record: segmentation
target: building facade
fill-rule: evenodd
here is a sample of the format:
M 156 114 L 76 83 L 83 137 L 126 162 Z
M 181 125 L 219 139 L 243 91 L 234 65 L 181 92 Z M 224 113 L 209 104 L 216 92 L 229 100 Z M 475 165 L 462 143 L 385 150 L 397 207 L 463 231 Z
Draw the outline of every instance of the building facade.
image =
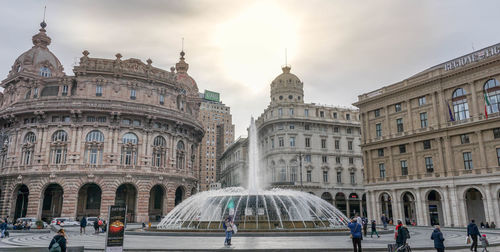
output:
M 205 130 L 205 134 L 200 146 L 200 170 L 199 175 L 200 187 L 200 191 L 210 190 L 210 184 L 215 183 L 220 173 L 220 167 L 218 163 L 218 159 L 229 145 L 234 141 L 234 126 L 232 123 L 232 116 L 230 112 L 230 107 L 227 106 L 220 101 L 220 94 L 212 91 L 205 90 L 205 92 L 199 94 L 201 101 L 199 117 L 198 118 L 202 123 Z
M 303 82 L 295 75 L 290 72 L 290 66 L 283 66 L 283 73 L 276 77 L 271 84 L 271 102 L 261 115 L 256 121 L 260 147 L 260 153 L 263 165 L 266 169 L 264 180 L 273 187 L 280 187 L 306 191 L 316 195 L 333 204 L 348 216 L 353 216 L 360 213 L 364 215 L 366 206 L 363 185 L 363 164 L 360 143 L 361 135 L 358 111 L 354 109 L 328 106 L 304 102 Z
M 240 137 L 233 143 L 229 146 L 219 159 L 221 170 L 219 181 L 222 188 L 229 187 L 247 187 L 248 181 L 247 182 L 248 170 L 248 138 Z
M 466 226 L 472 218 L 478 222 L 500 222 L 499 198 L 500 194 L 500 56 L 500 43 L 428 69 L 402 81 L 362 95 L 355 104 L 360 108 L 363 135 L 362 147 L 365 164 L 365 186 L 368 196 L 370 218 L 379 220 L 382 214 L 396 219 L 400 219 L 420 225 Z
M 44 21 L 39 33 L 32 37 L 34 46 L 16 59 L 7 77 L 0 84 L 5 90 L 0 95 L 1 148 L 0 153 L 0 215 L 13 219 L 26 216 L 49 220 L 55 217 L 107 216 L 109 205 L 127 205 L 127 218 L 129 222 L 157 220 L 185 198 L 196 192 L 199 167 L 199 145 L 204 133 L 203 126 L 197 121 L 200 102 L 196 83 L 187 73 L 188 67 L 182 51 L 180 60 L 170 72 L 152 66 L 152 61 L 147 59 L 147 64 L 137 59 L 124 59 L 117 53 L 115 59 L 91 58 L 88 51 L 84 51 L 79 63 L 73 70 L 74 76 L 66 75 L 59 60 L 48 48 L 51 40 L 47 35 Z

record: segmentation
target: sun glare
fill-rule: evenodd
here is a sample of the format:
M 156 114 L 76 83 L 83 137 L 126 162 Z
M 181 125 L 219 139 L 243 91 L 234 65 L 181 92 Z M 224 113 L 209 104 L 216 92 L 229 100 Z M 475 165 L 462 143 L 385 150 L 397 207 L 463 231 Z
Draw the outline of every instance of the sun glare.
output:
M 283 8 L 276 4 L 260 3 L 252 6 L 237 14 L 225 22 L 217 25 L 214 35 L 215 48 L 219 48 L 219 54 L 221 58 L 219 59 L 229 78 L 247 87 L 254 87 L 253 91 L 257 93 L 267 86 L 272 79 L 281 71 L 279 67 L 285 63 L 285 48 L 288 48 L 288 61 L 293 60 L 294 52 L 297 52 L 299 42 L 298 34 L 298 21 Z

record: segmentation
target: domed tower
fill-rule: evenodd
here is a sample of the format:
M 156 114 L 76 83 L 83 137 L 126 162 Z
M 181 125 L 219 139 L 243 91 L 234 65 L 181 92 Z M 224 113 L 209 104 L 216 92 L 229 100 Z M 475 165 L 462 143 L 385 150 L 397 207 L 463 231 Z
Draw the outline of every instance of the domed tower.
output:
M 296 103 L 303 103 L 303 94 L 304 96 L 303 87 L 303 82 L 295 75 L 290 72 L 291 68 L 288 64 L 282 67 L 283 72 L 273 80 L 271 84 L 271 105 L 277 104 Z

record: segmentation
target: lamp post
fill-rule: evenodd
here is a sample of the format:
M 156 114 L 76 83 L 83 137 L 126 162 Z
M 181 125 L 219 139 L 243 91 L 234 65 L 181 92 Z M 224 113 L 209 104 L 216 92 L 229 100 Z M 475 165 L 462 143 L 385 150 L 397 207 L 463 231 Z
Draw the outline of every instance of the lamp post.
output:
M 300 185 L 301 187 L 300 189 L 302 192 L 303 188 L 303 182 L 302 167 L 302 154 L 303 153 L 299 152 L 299 160 L 300 176 Z

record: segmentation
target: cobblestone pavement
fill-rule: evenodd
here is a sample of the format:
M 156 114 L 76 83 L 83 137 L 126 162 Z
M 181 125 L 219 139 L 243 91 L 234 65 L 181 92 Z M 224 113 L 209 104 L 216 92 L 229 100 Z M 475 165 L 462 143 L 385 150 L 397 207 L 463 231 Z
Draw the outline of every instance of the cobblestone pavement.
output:
M 319 250 L 334 248 L 349 251 L 351 250 L 351 242 L 348 236 L 316 236 L 294 237 L 287 236 L 275 237 L 246 237 L 235 235 L 232 241 L 233 245 L 232 250 L 245 249 L 292 249 L 315 249 Z M 205 250 L 223 249 L 224 234 L 221 232 L 220 237 L 174 236 L 159 236 L 125 235 L 125 249 L 166 249 L 170 250 L 183 249 Z M 9 238 L 3 239 L 0 243 L 0 247 L 16 247 L 20 246 L 43 247 L 47 247 L 54 233 L 44 234 L 14 234 Z M 78 228 L 66 228 L 69 238 L 69 246 L 85 246 L 86 249 L 104 249 L 104 244 L 105 234 L 94 235 L 91 231 L 83 235 L 79 234 Z M 410 227 L 411 238 L 408 242 L 412 248 L 432 248 L 433 243 L 430 239 L 432 229 L 427 227 Z M 448 247 L 459 246 L 463 246 L 465 241 L 465 229 L 442 229 L 446 240 L 444 244 Z M 363 247 L 368 248 L 386 248 L 388 243 L 393 242 L 394 234 L 384 234 L 379 238 L 372 238 L 368 237 L 363 240 Z M 500 244 L 500 230 L 496 230 L 487 233 L 490 243 Z M 489 251 L 500 251 L 500 247 L 494 247 Z M 469 251 L 467 248 L 453 251 Z M 424 251 L 434 251 L 430 249 Z

